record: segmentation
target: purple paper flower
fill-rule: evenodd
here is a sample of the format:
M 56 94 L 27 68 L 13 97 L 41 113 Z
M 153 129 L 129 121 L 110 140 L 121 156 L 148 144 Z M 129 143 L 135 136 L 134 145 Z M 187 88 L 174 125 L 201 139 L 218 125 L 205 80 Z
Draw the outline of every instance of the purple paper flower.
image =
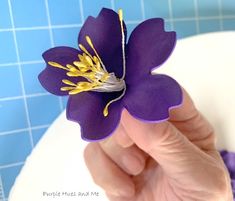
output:
M 235 201 L 235 154 L 234 152 L 230 152 L 225 150 L 221 150 L 223 151 L 220 151 L 220 153 L 226 166 L 228 170 L 230 175 L 232 188 L 234 199 L 234 201 Z
M 56 95 L 70 95 L 67 106 L 67 118 L 80 124 L 83 139 L 90 141 L 103 139 L 110 135 L 118 126 L 123 108 L 127 109 L 131 115 L 144 121 L 157 122 L 168 119 L 169 115 L 169 109 L 180 105 L 182 101 L 182 92 L 180 87 L 175 80 L 165 75 L 152 75 L 151 70 L 161 65 L 170 55 L 175 45 L 176 39 L 176 32 L 164 32 L 164 21 L 160 18 L 150 19 L 145 21 L 136 27 L 130 36 L 128 43 L 126 43 L 126 27 L 120 10 L 118 14 L 112 10 L 103 8 L 97 18 L 88 17 L 79 34 L 78 41 L 80 50 L 69 47 L 57 47 L 50 49 L 42 55 L 47 64 L 46 68 L 39 74 L 39 79 L 43 87 L 50 92 Z

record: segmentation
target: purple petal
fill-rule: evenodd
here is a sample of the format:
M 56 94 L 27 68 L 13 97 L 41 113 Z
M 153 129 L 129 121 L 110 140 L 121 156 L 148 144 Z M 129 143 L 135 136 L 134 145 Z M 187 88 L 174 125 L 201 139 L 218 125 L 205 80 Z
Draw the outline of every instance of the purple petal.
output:
M 39 74 L 38 78 L 42 86 L 48 91 L 53 94 L 62 96 L 68 94 L 68 92 L 61 91 L 60 88 L 66 85 L 62 83 L 63 78 L 64 79 L 68 79 L 75 83 L 83 79 L 76 77 L 78 78 L 72 78 L 67 76 L 66 73 L 67 71 L 64 70 L 59 68 L 53 67 L 48 64 L 47 64 L 45 69 Z M 78 60 L 78 55 L 80 52 L 76 49 L 68 47 L 56 47 L 51 49 L 50 49 L 43 53 L 43 57 L 46 62 L 46 63 L 50 61 L 56 62 L 62 65 L 71 64 L 74 62 L 72 61 Z
M 67 106 L 67 117 L 68 119 L 79 123 L 81 127 L 82 138 L 87 141 L 95 141 L 103 139 L 111 135 L 118 125 L 120 120 L 122 105 L 120 101 L 115 102 L 109 106 L 109 113 L 107 117 L 104 117 L 103 110 L 107 102 L 121 94 L 119 93 L 110 93 L 88 92 L 83 92 L 77 95 L 70 96 Z
M 77 55 L 82 53 L 77 49 L 69 47 L 61 46 L 59 47 L 52 48 L 43 53 L 42 57 L 43 57 L 46 62 L 47 62 L 51 61 L 56 62 L 62 65 L 71 64 L 76 60 L 77 61 L 79 60 Z
M 226 151 L 221 151 L 221 155 L 227 168 L 229 171 L 230 175 L 232 179 L 235 179 L 235 153 Z
M 116 76 L 120 78 L 123 72 L 122 63 L 122 43 L 121 30 L 119 18 L 117 13 L 109 9 L 103 8 L 99 14 L 97 18 L 88 17 L 85 23 L 81 29 L 78 40 L 78 43 L 83 45 L 94 56 L 93 52 L 84 38 L 88 35 L 91 39 L 94 45 L 94 46 L 103 62 L 109 72 L 115 72 Z M 125 29 L 125 36 L 126 34 L 126 27 Z M 124 26 L 125 28 L 125 23 Z
M 176 32 L 164 32 L 164 21 L 159 18 L 155 18 L 151 19 L 145 21 L 136 27 L 132 33 L 129 40 L 127 48 L 127 53 L 128 57 L 127 64 L 127 69 L 126 80 L 129 82 L 138 81 L 139 78 L 144 75 L 149 74 L 152 69 L 157 67 L 163 63 L 169 56 L 174 48 L 176 40 Z
M 231 182 L 232 188 L 234 199 L 235 201 L 235 153 L 233 152 L 229 152 L 225 150 L 221 151 L 220 152 L 220 153 L 227 168 L 229 172 L 231 178 Z
M 155 122 L 162 121 L 168 119 L 169 115 L 169 109 L 178 106 L 182 103 L 182 93 L 181 89 L 179 85 L 176 81 L 169 77 L 165 75 L 150 75 L 152 76 L 147 76 L 143 78 L 135 85 L 128 85 L 126 95 L 124 98 L 124 105 L 131 114 L 135 117 L 142 120 Z

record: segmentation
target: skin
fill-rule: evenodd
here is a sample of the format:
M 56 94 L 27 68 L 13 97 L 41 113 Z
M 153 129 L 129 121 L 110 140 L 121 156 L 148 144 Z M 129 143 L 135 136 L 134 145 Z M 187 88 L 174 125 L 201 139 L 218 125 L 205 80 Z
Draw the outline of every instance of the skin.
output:
M 160 123 L 148 123 L 142 122 L 134 118 L 125 110 L 123 111 L 120 124 L 114 135 L 103 141 L 88 144 L 84 152 L 84 156 L 86 164 L 96 184 L 102 187 L 111 201 L 232 201 L 232 193 L 229 175 L 225 166 L 218 152 L 215 147 L 215 135 L 212 127 L 196 108 L 188 94 L 183 89 L 183 104 L 178 108 L 170 110 L 170 120 Z

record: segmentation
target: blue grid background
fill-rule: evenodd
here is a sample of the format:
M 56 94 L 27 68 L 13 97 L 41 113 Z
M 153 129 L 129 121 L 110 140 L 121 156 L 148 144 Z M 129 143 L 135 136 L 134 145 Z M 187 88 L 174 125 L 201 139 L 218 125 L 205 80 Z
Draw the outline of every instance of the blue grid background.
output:
M 77 35 L 84 21 L 88 15 L 96 16 L 102 7 L 107 7 L 117 10 L 121 7 L 124 11 L 125 20 L 127 24 L 129 32 L 132 31 L 135 26 L 146 18 L 159 17 L 165 18 L 166 22 L 166 30 L 176 30 L 179 38 L 206 32 L 229 30 L 235 30 L 235 0 L 119 0 L 8 0 L 0 0 L 0 113 L 0 201 L 7 201 L 8 196 L 15 179 L 23 165 L 26 158 L 32 150 L 40 138 L 56 117 L 63 111 L 66 103 L 66 99 L 53 96 L 47 93 L 40 85 L 37 79 L 37 75 L 44 68 L 44 64 L 42 60 L 41 53 L 47 49 L 54 46 L 64 45 L 76 47 Z

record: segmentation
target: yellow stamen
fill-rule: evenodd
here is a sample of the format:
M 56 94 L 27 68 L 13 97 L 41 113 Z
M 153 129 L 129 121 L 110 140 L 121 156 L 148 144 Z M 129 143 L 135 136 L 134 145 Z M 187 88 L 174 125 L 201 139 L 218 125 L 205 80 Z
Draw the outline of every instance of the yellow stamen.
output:
M 82 74 L 78 72 L 69 72 L 65 74 L 70 77 L 75 77 L 82 76 Z
M 123 21 L 123 13 L 122 9 L 119 9 L 118 12 L 119 17 L 120 21 Z
M 93 68 L 89 67 L 83 63 L 78 61 L 76 61 L 72 63 L 80 70 L 78 71 L 81 71 L 83 73 L 87 71 L 92 70 L 92 69 Z
M 106 118 L 108 115 L 108 108 L 111 103 L 110 103 L 106 104 L 106 105 L 103 111 L 103 114 Z
M 85 59 L 85 54 L 81 55 L 79 54 L 78 56 L 79 60 L 87 66 L 88 65 Z
M 78 54 L 80 55 L 78 55 L 79 59 L 82 63 L 85 63 L 83 64 L 87 67 L 90 67 L 90 62 L 89 64 L 86 58 L 86 57 L 90 57 L 84 53 L 83 54 L 83 55 Z
M 83 55 L 79 54 L 78 53 L 78 57 L 81 62 L 85 64 L 84 61 Z
M 87 66 L 83 63 L 79 61 L 76 61 L 72 63 L 79 68 L 86 68 Z
M 97 81 L 95 79 L 95 73 L 91 72 L 89 73 L 87 73 L 83 74 L 83 77 L 88 78 L 88 79 L 93 81 L 93 82 Z
M 90 46 L 94 52 L 102 66 L 106 72 L 107 72 L 107 71 L 104 64 L 103 63 L 96 50 L 89 36 L 86 36 L 86 40 L 87 42 Z
M 122 79 L 126 78 L 125 77 L 126 71 L 126 65 L 125 50 L 125 36 L 124 32 L 123 19 L 123 13 L 122 9 L 119 9 L 118 13 L 119 17 L 120 24 L 121 28 L 122 40 L 122 48 L 123 64 L 123 74 Z
M 101 82 L 104 82 L 111 76 L 107 73 L 105 73 L 101 79 Z
M 48 64 L 51 66 L 59 68 L 66 70 L 67 70 L 69 69 L 56 62 L 49 61 Z
M 109 106 L 113 103 L 121 99 L 124 95 L 126 91 L 126 85 L 124 80 L 126 71 L 125 46 L 125 33 L 123 19 L 123 14 L 122 10 L 119 10 L 118 13 L 120 23 L 121 35 L 123 66 L 123 74 L 121 78 L 117 78 L 113 72 L 108 72 L 99 55 L 95 48 L 94 44 L 89 36 L 84 36 L 90 48 L 93 51 L 91 55 L 86 48 L 81 44 L 79 44 L 79 48 L 84 52 L 78 55 L 79 60 L 72 63 L 65 66 L 53 61 L 48 62 L 49 65 L 55 67 L 60 68 L 67 71 L 66 75 L 70 77 L 84 77 L 87 81 L 75 83 L 67 79 L 63 79 L 62 82 L 68 86 L 61 87 L 61 91 L 68 91 L 68 94 L 72 95 L 87 91 L 108 92 L 113 92 L 122 91 L 120 96 L 108 102 L 104 108 L 103 113 L 105 117 L 109 115 Z
M 95 56 L 93 56 L 93 59 L 96 65 L 100 65 L 99 59 Z
M 79 82 L 76 87 L 77 88 L 75 88 L 68 93 L 71 95 L 72 95 L 80 93 L 85 91 L 89 91 L 99 85 L 87 82 Z
M 89 66 L 93 66 L 93 64 L 92 59 L 88 56 L 85 57 L 85 58 L 87 62 L 89 65 Z
M 82 44 L 79 44 L 79 48 L 85 53 L 92 58 L 92 56 Z
M 83 92 L 88 90 L 80 89 L 76 89 L 69 91 L 69 95 L 73 95 Z
M 74 87 L 61 87 L 61 89 L 59 90 L 63 91 L 67 91 L 74 90 L 76 88 Z
M 64 79 L 61 81 L 65 84 L 72 86 L 77 86 L 77 85 L 69 80 L 65 79 Z
M 69 71 L 75 73 L 79 71 L 78 70 L 76 67 L 72 67 L 68 70 L 71 70 Z
M 121 95 L 115 99 L 112 100 L 107 103 L 103 111 L 103 115 L 106 117 L 107 117 L 109 112 L 108 111 L 108 107 L 113 103 L 121 99 L 125 94 L 126 90 L 126 85 Z
M 86 89 L 90 88 L 94 86 L 95 85 L 89 82 L 79 82 L 77 86 L 77 88 L 81 88 Z
M 123 13 L 122 9 L 119 9 L 118 13 L 119 17 L 120 24 L 121 28 L 122 40 L 122 48 L 123 64 L 123 74 L 121 79 L 124 79 L 125 78 L 126 70 L 126 66 L 125 49 L 125 38 L 123 22 Z M 105 117 L 108 116 L 108 107 L 113 103 L 121 99 L 124 95 L 126 91 L 126 85 L 125 87 L 122 94 L 117 98 L 112 100 L 106 104 L 106 105 L 103 111 L 103 114 Z
M 81 44 L 79 44 L 79 48 L 91 58 L 95 64 L 95 65 L 97 69 L 98 70 L 102 69 L 101 68 L 100 62 L 98 58 L 95 56 L 92 57 L 92 56 L 85 47 Z M 90 41 L 92 44 L 91 40 Z M 94 48 L 94 45 L 93 46 Z
M 70 64 L 68 64 L 65 66 L 69 69 L 74 68 L 74 66 Z

